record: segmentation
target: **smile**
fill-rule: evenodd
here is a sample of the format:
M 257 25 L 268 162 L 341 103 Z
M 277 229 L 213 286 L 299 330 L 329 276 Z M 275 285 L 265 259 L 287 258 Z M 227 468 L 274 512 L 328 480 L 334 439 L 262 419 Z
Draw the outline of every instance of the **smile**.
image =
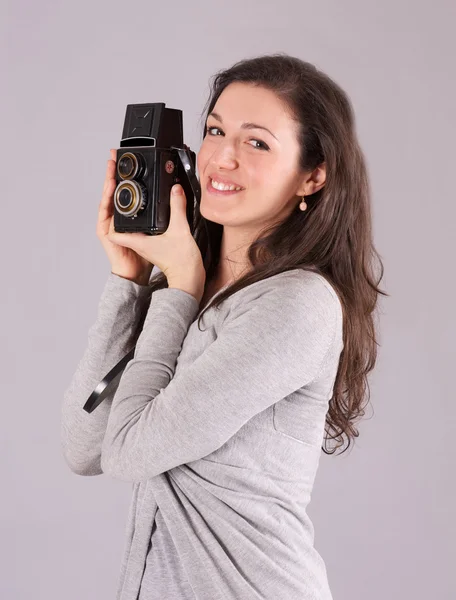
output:
M 207 184 L 206 188 L 209 193 L 216 195 L 221 195 L 225 196 L 235 194 L 240 192 L 243 188 L 238 186 L 222 184 L 209 178 Z
M 212 187 L 221 191 L 234 191 L 232 190 L 238 191 L 242 189 L 240 186 L 230 185 L 220 183 L 212 179 L 210 179 Z

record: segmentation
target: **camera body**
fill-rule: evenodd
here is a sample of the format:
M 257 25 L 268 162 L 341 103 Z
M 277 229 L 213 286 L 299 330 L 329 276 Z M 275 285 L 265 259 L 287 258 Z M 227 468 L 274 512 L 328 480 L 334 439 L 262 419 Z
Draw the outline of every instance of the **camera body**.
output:
M 170 212 L 170 195 L 172 186 L 177 183 L 181 184 L 186 195 L 187 217 L 192 234 L 194 230 L 195 202 L 199 203 L 201 195 L 200 186 L 195 173 L 196 155 L 183 142 L 182 110 L 166 108 L 165 103 L 129 104 L 127 106 L 121 142 L 116 154 L 116 187 L 114 193 L 114 228 L 116 232 L 140 232 L 152 235 L 163 234 L 169 226 Z

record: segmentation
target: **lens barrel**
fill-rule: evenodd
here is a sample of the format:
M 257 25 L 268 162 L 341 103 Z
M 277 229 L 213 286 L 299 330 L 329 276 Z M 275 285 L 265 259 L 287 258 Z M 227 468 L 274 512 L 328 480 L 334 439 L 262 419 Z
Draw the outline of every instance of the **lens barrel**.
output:
M 138 176 L 142 170 L 143 165 L 142 162 L 141 157 L 131 152 L 126 152 L 118 159 L 117 168 L 117 173 L 121 179 L 132 179 Z
M 128 180 L 126 181 L 122 181 L 117 187 L 114 194 L 114 204 L 117 211 L 125 217 L 131 217 L 137 215 L 145 207 L 147 200 L 147 191 L 144 185 L 135 181 Z

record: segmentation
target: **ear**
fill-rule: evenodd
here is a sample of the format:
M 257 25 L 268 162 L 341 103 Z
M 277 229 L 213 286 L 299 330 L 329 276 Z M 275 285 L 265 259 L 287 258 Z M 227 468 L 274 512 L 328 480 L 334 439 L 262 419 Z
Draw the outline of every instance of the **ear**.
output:
M 326 179 L 326 164 L 327 163 L 323 162 L 313 170 L 310 174 L 308 173 L 303 177 L 301 181 L 298 189 L 295 195 L 302 196 L 308 196 L 313 194 L 321 189 L 325 185 Z

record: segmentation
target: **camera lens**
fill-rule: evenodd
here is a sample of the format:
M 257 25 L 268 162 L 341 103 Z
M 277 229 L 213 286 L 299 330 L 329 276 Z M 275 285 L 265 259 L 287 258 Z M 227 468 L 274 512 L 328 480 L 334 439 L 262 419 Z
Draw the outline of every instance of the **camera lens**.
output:
M 118 212 L 125 216 L 135 217 L 146 205 L 147 190 L 143 185 L 135 181 L 122 181 L 117 187 L 114 194 L 114 205 Z
M 131 205 L 132 199 L 132 194 L 130 189 L 124 188 L 119 192 L 118 197 L 118 202 L 121 207 L 125 209 L 129 209 L 127 208 Z
M 119 163 L 119 171 L 122 176 L 123 177 L 127 177 L 131 175 L 132 172 L 133 174 L 134 168 L 134 164 L 132 158 L 128 156 L 123 156 L 125 157 L 122 157 Z
M 134 153 L 128 152 L 122 155 L 118 161 L 117 171 L 121 179 L 130 179 L 136 176 L 140 168 L 140 165 L 137 157 Z

